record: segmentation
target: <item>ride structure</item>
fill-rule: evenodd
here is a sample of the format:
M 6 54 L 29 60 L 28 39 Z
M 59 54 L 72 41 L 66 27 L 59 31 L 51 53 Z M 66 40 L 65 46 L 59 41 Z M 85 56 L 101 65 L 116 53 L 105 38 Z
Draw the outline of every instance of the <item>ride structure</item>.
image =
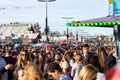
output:
M 74 22 L 68 23 L 66 24 L 68 28 L 69 27 L 87 27 L 85 26 L 90 27 L 108 27 L 113 28 L 114 32 L 113 30 L 114 34 L 114 41 L 115 39 L 114 44 L 116 49 L 117 55 L 117 61 L 120 60 L 120 0 L 108 0 L 109 5 L 113 5 L 112 9 L 113 9 L 112 15 L 109 14 L 108 16 L 104 17 L 97 18 L 86 20 Z

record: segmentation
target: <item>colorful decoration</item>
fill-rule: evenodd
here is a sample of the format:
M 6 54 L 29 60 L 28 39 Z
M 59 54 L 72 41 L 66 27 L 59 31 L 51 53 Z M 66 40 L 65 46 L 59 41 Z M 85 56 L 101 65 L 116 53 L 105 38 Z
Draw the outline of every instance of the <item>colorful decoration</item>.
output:
M 113 27 L 115 25 L 120 25 L 120 21 L 110 21 L 106 22 L 86 22 L 74 23 L 69 23 L 65 24 L 69 27 L 73 27 L 84 26 L 92 26 L 95 27 L 93 26 L 97 27 L 95 26 L 104 27 Z

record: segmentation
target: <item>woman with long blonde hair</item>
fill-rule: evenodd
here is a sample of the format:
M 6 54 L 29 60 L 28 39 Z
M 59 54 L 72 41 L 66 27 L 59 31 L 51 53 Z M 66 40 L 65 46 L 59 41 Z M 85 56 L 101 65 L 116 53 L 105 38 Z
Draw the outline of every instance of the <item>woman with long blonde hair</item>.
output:
M 93 66 L 94 65 L 89 64 L 85 66 L 81 69 L 81 70 L 79 74 L 78 80 L 96 80 L 97 78 L 98 69 Z
M 13 74 L 14 76 L 14 80 L 23 80 L 24 74 L 24 68 L 16 68 Z
M 78 78 L 79 73 L 82 68 L 85 64 L 85 63 L 81 55 L 80 54 L 76 54 L 75 57 L 75 62 L 72 67 L 71 74 L 71 75 L 73 78 L 73 80 L 77 80 Z
M 29 62 L 25 68 L 24 73 L 24 80 L 44 80 L 42 73 L 39 69 L 37 65 L 30 62 L 30 64 Z

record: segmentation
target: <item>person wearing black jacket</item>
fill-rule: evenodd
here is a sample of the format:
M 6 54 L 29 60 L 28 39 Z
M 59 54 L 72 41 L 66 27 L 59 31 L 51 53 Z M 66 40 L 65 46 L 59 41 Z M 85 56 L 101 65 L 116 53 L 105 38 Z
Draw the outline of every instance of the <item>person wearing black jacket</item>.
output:
M 1 50 L 0 52 L 0 71 L 2 78 L 2 80 L 9 80 L 8 77 L 8 70 L 11 69 L 12 65 L 11 67 L 11 64 L 7 64 L 5 58 L 1 55 L 3 54 Z
M 7 65 L 8 63 L 10 66 L 11 67 L 7 70 L 8 72 L 8 80 L 13 80 L 13 78 L 14 66 L 15 65 L 13 57 L 11 56 L 11 52 L 8 50 L 5 51 L 5 56 L 3 57 L 5 60 Z
M 107 56 L 105 60 L 105 62 L 104 73 L 105 73 L 111 68 L 116 65 L 116 52 L 117 51 L 113 50 L 110 55 Z
M 2 80 L 2 76 L 0 71 L 0 80 Z

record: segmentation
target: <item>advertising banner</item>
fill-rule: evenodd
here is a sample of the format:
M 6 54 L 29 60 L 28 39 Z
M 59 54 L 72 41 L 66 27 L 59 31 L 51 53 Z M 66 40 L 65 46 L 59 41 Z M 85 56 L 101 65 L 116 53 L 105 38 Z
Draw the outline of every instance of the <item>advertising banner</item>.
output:
M 113 8 L 114 14 L 120 14 L 120 0 L 113 0 Z

